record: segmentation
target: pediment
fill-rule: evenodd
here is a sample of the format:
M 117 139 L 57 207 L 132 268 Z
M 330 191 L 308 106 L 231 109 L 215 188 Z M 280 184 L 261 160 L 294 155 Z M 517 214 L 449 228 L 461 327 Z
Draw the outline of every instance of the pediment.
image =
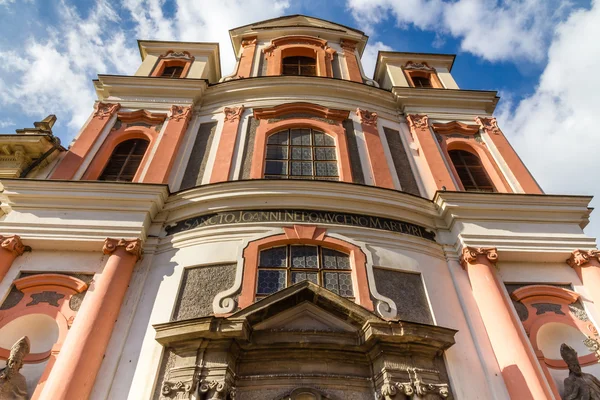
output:
M 253 29 L 271 29 L 277 27 L 295 27 L 299 26 L 319 28 L 341 31 L 348 32 L 350 31 L 357 32 L 361 31 L 342 25 L 321 19 L 303 15 L 291 15 L 259 22 L 251 25 Z
M 358 328 L 338 318 L 310 302 L 305 302 L 299 305 L 275 315 L 261 322 L 254 326 L 255 331 L 265 330 L 286 331 L 334 332 L 345 332 L 352 333 L 357 331 Z

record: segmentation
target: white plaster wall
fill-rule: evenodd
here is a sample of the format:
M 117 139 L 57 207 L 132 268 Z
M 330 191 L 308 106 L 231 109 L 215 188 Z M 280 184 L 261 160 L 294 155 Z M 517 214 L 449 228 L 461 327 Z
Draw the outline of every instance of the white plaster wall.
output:
M 207 57 L 196 57 L 193 62 L 187 75 L 186 78 L 204 79 L 208 79 L 210 71 L 207 67 L 208 59 Z
M 135 76 L 149 76 L 156 63 L 158 60 L 158 56 L 154 55 L 147 55 L 143 62 L 141 64 L 137 71 L 136 70 Z
M 457 84 L 453 78 L 451 74 L 446 68 L 440 67 L 435 67 L 436 72 L 439 79 L 444 87 L 448 89 L 459 89 L 458 85 Z

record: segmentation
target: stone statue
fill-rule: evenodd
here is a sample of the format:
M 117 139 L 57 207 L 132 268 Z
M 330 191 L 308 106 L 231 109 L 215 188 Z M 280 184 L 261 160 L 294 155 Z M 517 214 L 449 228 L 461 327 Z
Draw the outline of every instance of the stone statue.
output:
M 563 343 L 560 349 L 561 356 L 568 366 L 569 370 L 569 375 L 564 381 L 564 389 L 563 400 L 600 400 L 600 380 L 590 374 L 582 372 L 578 359 L 577 352 L 567 344 Z
M 12 346 L 8 360 L 4 369 L 0 370 L 0 400 L 23 400 L 27 399 L 27 387 L 25 377 L 19 372 L 23 365 L 23 360 L 30 350 L 30 342 L 27 336 L 25 336 L 20 339 Z

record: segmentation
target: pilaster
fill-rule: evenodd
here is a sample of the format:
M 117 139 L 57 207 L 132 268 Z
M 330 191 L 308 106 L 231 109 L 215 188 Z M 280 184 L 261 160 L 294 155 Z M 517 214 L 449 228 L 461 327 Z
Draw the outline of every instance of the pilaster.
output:
M 343 50 L 344 58 L 345 58 L 350 80 L 356 82 L 363 82 L 361 73 L 359 65 L 356 54 L 356 48 L 357 42 L 343 39 L 341 42 L 341 46 Z
M 576 271 L 587 291 L 592 298 L 596 307 L 600 307 L 600 251 L 596 249 L 592 250 L 578 250 L 580 249 L 574 251 L 566 262 Z
M 225 107 L 224 110 L 225 117 L 216 155 L 210 180 L 210 183 L 228 181 L 231 167 L 233 163 L 233 159 L 239 126 L 244 108 L 245 107 L 242 106 L 238 107 Z
M 243 50 L 240 59 L 238 69 L 237 78 L 247 78 L 251 76 L 252 68 L 254 62 L 255 52 L 257 41 L 257 37 L 251 37 L 245 38 L 241 41 L 241 45 Z
M 0 282 L 1 282 L 17 257 L 23 254 L 26 249 L 26 246 L 22 242 L 18 235 L 6 236 L 0 235 Z
M 374 183 L 376 186 L 393 189 L 394 185 L 392 177 L 377 126 L 378 117 L 376 113 L 358 108 L 356 112 L 360 120 L 364 136 L 372 174 Z

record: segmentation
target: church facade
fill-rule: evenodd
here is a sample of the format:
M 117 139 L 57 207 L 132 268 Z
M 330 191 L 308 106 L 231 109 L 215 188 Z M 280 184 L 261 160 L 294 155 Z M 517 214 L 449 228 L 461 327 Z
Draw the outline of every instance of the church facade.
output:
M 237 62 L 234 73 L 222 76 L 217 43 L 138 41 L 142 62 L 133 76 L 100 75 L 93 82 L 98 99 L 86 123 L 68 148 L 52 134 L 53 116 L 0 138 L 3 153 L 0 159 L 0 367 L 14 358 L 10 350 L 17 342 L 26 388 L 15 382 L 8 390 L 25 390 L 27 399 L 363 400 L 380 399 L 561 399 L 570 364 L 578 362 L 584 372 L 600 377 L 598 331 L 600 305 L 600 256 L 595 239 L 583 233 L 591 212 L 589 196 L 545 194 L 527 169 L 492 116 L 499 99 L 495 91 L 461 90 L 451 75 L 455 55 L 379 51 L 373 78 L 365 75 L 360 60 L 368 38 L 359 30 L 315 18 L 296 15 L 259 22 L 229 30 Z M 560 357 L 562 342 L 576 350 L 569 365 Z

